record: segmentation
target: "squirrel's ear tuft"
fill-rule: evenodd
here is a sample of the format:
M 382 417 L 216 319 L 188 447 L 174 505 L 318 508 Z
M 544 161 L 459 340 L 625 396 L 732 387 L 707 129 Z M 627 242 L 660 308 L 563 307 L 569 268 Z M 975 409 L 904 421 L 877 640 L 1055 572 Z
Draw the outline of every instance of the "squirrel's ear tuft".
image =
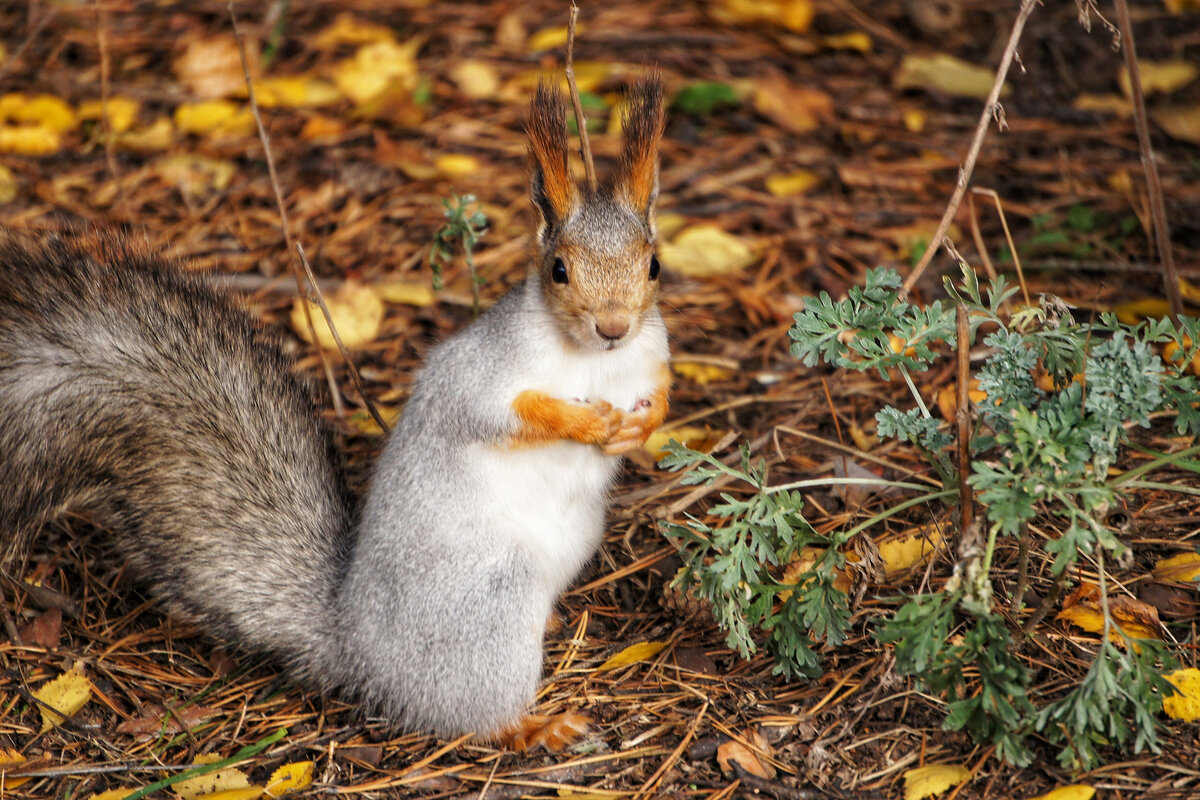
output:
M 578 201 L 578 190 L 569 170 L 567 129 L 564 104 L 560 92 L 544 83 L 539 83 L 532 100 L 527 130 L 529 145 L 528 151 L 531 174 L 531 197 L 541 215 L 544 226 L 554 226 L 567 218 Z
M 653 219 L 653 208 L 658 192 L 658 147 L 664 127 L 663 86 L 660 76 L 653 74 L 636 83 L 629 91 L 622 128 L 624 139 L 621 159 L 614 180 L 614 189 L 629 202 L 636 211 L 649 221 Z

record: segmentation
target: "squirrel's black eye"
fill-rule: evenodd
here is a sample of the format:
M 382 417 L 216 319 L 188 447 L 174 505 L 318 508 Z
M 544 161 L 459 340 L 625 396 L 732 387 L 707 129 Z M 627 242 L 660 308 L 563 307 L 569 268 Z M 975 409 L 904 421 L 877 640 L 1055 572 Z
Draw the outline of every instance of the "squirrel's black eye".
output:
M 649 273 L 649 279 L 652 281 L 658 278 L 660 270 L 660 264 L 656 255 L 652 255 L 650 262 Z
M 551 276 L 553 281 L 557 283 L 564 284 L 568 284 L 568 276 L 565 263 L 561 257 L 555 259 L 552 269 Z

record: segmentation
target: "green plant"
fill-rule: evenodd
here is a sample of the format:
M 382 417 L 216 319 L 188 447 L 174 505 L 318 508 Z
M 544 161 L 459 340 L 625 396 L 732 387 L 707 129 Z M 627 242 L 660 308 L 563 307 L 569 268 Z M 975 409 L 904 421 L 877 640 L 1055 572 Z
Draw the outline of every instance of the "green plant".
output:
M 945 281 L 951 303 L 935 302 L 923 308 L 906 301 L 896 272 L 877 268 L 841 302 L 824 295 L 808 299 L 791 330 L 792 353 L 810 367 L 823 363 L 905 381 L 915 401 L 914 409 L 883 408 L 877 415 L 877 434 L 910 443 L 923 454 L 946 486 L 957 486 L 959 467 L 947 449 L 953 440 L 925 405 L 911 377 L 956 348 L 955 306 L 967 309 L 971 343 L 983 327 L 990 354 L 977 372 L 978 388 L 986 393 L 970 430 L 968 480 L 985 515 L 978 545 L 967 546 L 942 590 L 901 599 L 896 613 L 876 631 L 878 641 L 895 646 L 897 668 L 948 699 L 945 728 L 967 731 L 1011 763 L 1024 764 L 1031 758 L 1026 739 L 1035 730 L 1060 747 L 1062 764 L 1087 768 L 1097 763 L 1099 744 L 1158 749 L 1155 715 L 1170 688 L 1160 673 L 1173 663 L 1169 651 L 1155 642 L 1129 640 L 1102 603 L 1106 631 L 1087 676 L 1057 700 L 1036 696 L 1028 669 L 1016 654 L 1008 622 L 995 607 L 991 577 L 998 536 L 1022 539 L 1035 517 L 1060 534 L 1045 544 L 1057 582 L 1066 585 L 1072 566 L 1084 558 L 1099 564 L 1104 597 L 1104 558 L 1121 555 L 1125 546 L 1107 525 L 1107 516 L 1132 488 L 1163 486 L 1144 481 L 1145 474 L 1166 465 L 1199 471 L 1189 459 L 1200 447 L 1162 455 L 1116 477 L 1109 476 L 1133 427 L 1147 426 L 1153 413 L 1172 412 L 1179 432 L 1200 433 L 1200 384 L 1185 370 L 1200 347 L 1200 319 L 1183 319 L 1179 330 L 1165 319 L 1126 326 L 1108 313 L 1087 324 L 1076 323 L 1053 298 L 1009 314 L 1004 311 L 1015 290 L 1001 279 L 985 290 L 965 264 L 960 285 Z M 708 591 L 732 644 L 748 637 L 748 626 L 761 626 L 771 642 L 779 615 L 769 598 L 794 587 L 789 603 L 820 609 L 821 619 L 845 619 L 831 607 L 845 598 L 825 592 L 814 571 L 785 586 L 773 577 L 756 585 L 764 570 L 744 562 L 761 554 L 750 547 L 738 557 L 735 577 L 726 574 L 743 531 L 754 528 L 754 497 L 710 509 L 722 522 L 689 539 L 679 525 L 667 525 L 665 532 L 679 541 L 689 568 L 685 579 L 701 586 L 749 587 L 745 604 Z M 834 568 L 836 548 L 875 521 L 912 502 L 902 503 L 843 533 L 815 540 L 801 514 L 799 493 L 766 486 L 765 472 L 747 481 L 761 497 L 775 498 L 770 519 L 786 521 L 789 533 L 772 526 L 773 541 L 815 543 L 828 547 L 820 562 Z M 677 446 L 663 464 L 675 468 L 706 463 L 693 480 L 711 480 L 719 463 Z M 780 662 L 783 672 L 809 674 L 816 668 L 809 649 L 797 662 Z M 1172 345 L 1174 359 L 1164 363 L 1153 346 Z M 1052 388 L 1039 387 L 1036 372 L 1044 372 Z M 800 629 L 786 633 L 790 642 L 805 635 Z M 1108 638 L 1110 631 L 1126 645 L 1122 650 Z M 779 548 L 765 565 L 780 564 Z M 948 491 L 921 500 L 958 496 Z M 834 645 L 828 626 L 818 629 Z
M 452 193 L 450 198 L 443 199 L 445 223 L 434 235 L 429 258 L 429 262 L 433 275 L 433 289 L 443 288 L 443 267 L 453 260 L 455 248 L 460 247 L 464 255 L 469 271 L 473 295 L 473 311 L 477 316 L 480 306 L 479 288 L 483 281 L 477 276 L 473 253 L 479 238 L 485 230 L 488 222 L 474 195 L 466 194 L 461 196 Z

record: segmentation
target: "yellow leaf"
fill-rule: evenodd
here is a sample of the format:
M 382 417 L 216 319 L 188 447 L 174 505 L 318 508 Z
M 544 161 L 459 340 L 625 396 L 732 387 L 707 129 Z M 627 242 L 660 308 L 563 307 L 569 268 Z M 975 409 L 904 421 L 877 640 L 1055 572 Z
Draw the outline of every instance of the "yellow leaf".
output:
M 1158 109 L 1150 113 L 1151 118 L 1169 135 L 1178 140 L 1200 144 L 1200 104 L 1188 106 Z
M 850 50 L 865 53 L 871 52 L 873 44 L 871 37 L 867 33 L 860 31 L 854 31 L 844 34 L 827 36 L 822 39 L 823 46 L 829 49 L 838 50 Z
M 675 361 L 672 365 L 673 371 L 678 375 L 688 379 L 700 385 L 706 385 L 713 381 L 725 381 L 733 377 L 733 371 L 724 367 L 713 364 L 682 361 Z
M 802 169 L 791 173 L 768 176 L 765 180 L 766 187 L 771 194 L 777 197 L 787 197 L 804 194 L 819 184 L 820 178 L 814 173 Z
M 137 789 L 110 789 L 91 796 L 88 800 L 123 800 L 129 795 L 134 793 Z
M 390 89 L 410 90 L 416 85 L 418 78 L 416 55 L 423 40 L 420 36 L 401 44 L 389 39 L 383 39 L 360 46 L 354 56 L 335 65 L 333 69 L 333 78 L 338 89 L 356 104 L 362 106 L 381 96 Z
M 435 300 L 435 293 L 427 282 L 390 281 L 380 284 L 376 284 L 372 287 L 382 300 L 389 303 L 426 307 L 432 305 Z
M 78 118 L 85 120 L 100 120 L 102 116 L 106 117 L 110 131 L 116 134 L 124 133 L 131 128 L 140 108 L 140 102 L 131 98 L 116 96 L 108 98 L 106 107 L 103 100 L 91 100 L 80 105 L 78 112 Z
M 0 153 L 10 153 L 19 155 L 36 156 L 48 155 L 57 152 L 62 146 L 61 134 L 51 127 L 44 125 L 20 125 L 16 126 L 0 124 Z
M 10 169 L 6 166 L 0 164 L 0 204 L 4 204 L 12 201 L 16 197 L 18 190 L 18 186 L 14 175 Z
M 1029 800 L 1091 800 L 1095 794 L 1095 788 L 1085 785 L 1070 785 L 1057 788 L 1046 794 L 1045 794 Z
M 925 528 L 911 528 L 895 537 L 891 537 L 878 543 L 878 549 L 885 568 L 885 575 L 889 580 L 908 572 L 915 567 L 925 565 L 942 543 L 942 535 L 937 527 Z
M 333 48 L 344 44 L 357 46 L 379 41 L 394 41 L 393 32 L 389 28 L 360 20 L 347 12 L 343 12 L 337 16 L 333 23 L 316 35 L 314 42 L 317 47 L 323 49 Z
M 672 212 L 662 212 L 657 215 L 656 225 L 659 238 L 664 240 L 672 238 L 680 231 L 687 226 L 687 219 L 682 215 Z
M 605 790 L 581 788 L 559 788 L 557 791 L 559 798 L 567 798 L 571 800 L 617 800 L 629 796 L 630 792 L 611 791 Z
M 668 454 L 667 445 L 672 439 L 694 450 L 705 451 L 714 445 L 723 434 L 723 432 L 695 426 L 680 426 L 664 430 L 660 429 L 651 434 L 643 446 L 645 450 L 651 454 L 657 462 Z
M 905 126 L 910 132 L 919 132 L 923 130 L 926 122 L 926 116 L 923 111 L 916 109 L 908 109 L 904 111 L 903 117 Z
M 309 108 L 331 105 L 341 100 L 341 94 L 334 85 L 322 79 L 303 75 L 266 78 L 255 83 L 254 88 L 257 103 L 262 107 Z
M 295 791 L 303 790 L 312 784 L 314 773 L 314 761 L 301 761 L 288 763 L 281 766 L 273 773 L 267 783 L 264 794 L 267 798 L 276 798 Z
M 194 800 L 257 800 L 265 794 L 263 788 L 255 785 L 250 785 L 245 787 L 232 788 L 216 791 L 198 796 Z
M 1200 0 L 1164 0 L 1164 6 L 1170 13 L 1178 15 L 1188 12 L 1200 11 Z
M 26 758 L 19 751 L 12 749 L 0 748 L 0 774 L 13 768 L 17 768 L 26 763 Z M 32 777 L 15 777 L 11 778 L 4 778 L 0 783 L 0 788 L 7 790 L 14 789 L 30 781 Z
M 995 71 L 980 67 L 944 53 L 938 53 L 933 55 L 906 55 L 894 80 L 896 88 L 915 88 L 935 91 L 953 96 L 983 99 L 987 97 L 995 80 Z M 1001 94 L 1006 94 L 1008 90 L 1007 84 Z
M 833 116 L 834 100 L 829 94 L 807 86 L 797 86 L 782 75 L 775 74 L 755 80 L 752 101 L 756 111 L 770 118 L 781 127 L 794 133 L 808 133 L 818 128 L 823 121 Z
M 685 229 L 678 233 L 671 242 L 661 245 L 659 256 L 663 266 L 680 274 L 693 277 L 711 276 L 737 271 L 755 262 L 755 253 L 744 242 L 714 225 L 697 225 Z
M 250 109 L 228 100 L 216 99 L 192 103 L 184 103 L 177 107 L 174 114 L 175 125 L 181 132 L 201 135 L 236 136 L 248 134 L 256 127 Z
M 450 71 L 450 75 L 462 93 L 468 98 L 477 100 L 493 97 L 500 89 L 500 80 L 494 64 L 474 59 L 464 59 L 456 64 Z
M 307 119 L 300 133 L 301 141 L 313 141 L 325 139 L 335 139 L 343 135 L 346 130 L 346 124 L 338 119 L 317 114 Z
M 880 443 L 877 436 L 868 433 L 856 423 L 851 423 L 849 430 L 852 439 L 857 447 L 864 452 L 868 452 Z
M 1180 59 L 1162 62 L 1139 60 L 1138 66 L 1143 92 L 1147 95 L 1158 93 L 1171 93 L 1195 80 L 1200 73 L 1200 69 L 1194 63 Z M 1131 82 L 1129 73 L 1126 67 L 1122 66 L 1118 78 L 1119 86 L 1126 97 L 1131 97 Z
M 1164 676 L 1177 689 L 1179 693 L 1163 699 L 1163 711 L 1172 718 L 1188 722 L 1195 721 L 1200 718 L 1200 670 L 1193 668 L 1184 668 Z
M 161 157 L 153 163 L 153 169 L 165 183 L 178 188 L 188 196 L 200 196 L 225 190 L 230 184 L 236 173 L 236 166 L 230 161 L 189 154 L 179 154 Z
M 1085 93 L 1078 96 L 1072 103 L 1074 109 L 1081 111 L 1089 111 L 1116 115 L 1122 118 L 1128 118 L 1132 113 L 1132 106 L 1128 99 L 1115 94 L 1098 95 Z
M 1183 553 L 1157 561 L 1153 569 L 1153 576 L 1160 580 L 1166 580 L 1182 582 L 1195 582 L 1200 576 L 1200 553 L 1192 551 Z
M 434 167 L 441 174 L 452 179 L 462 178 L 476 173 L 480 166 L 478 160 L 472 156 L 461 154 L 443 154 L 434 159 Z
M 1146 298 L 1118 304 L 1112 308 L 1119 321 L 1128 324 L 1135 324 L 1147 318 L 1163 318 L 1169 315 L 1169 306 L 1166 300 L 1154 298 Z
M 939 794 L 969 778 L 970 772 L 967 768 L 957 765 L 935 764 L 909 770 L 904 773 L 905 787 L 905 800 L 919 800 Z
M 248 777 L 244 772 L 234 767 L 227 767 L 205 774 L 184 780 L 172 786 L 172 790 L 183 800 L 197 800 L 202 797 L 231 789 L 245 789 L 251 787 Z M 196 758 L 195 765 L 209 764 L 222 760 L 218 754 L 208 754 Z
M 42 686 L 32 694 L 40 702 L 38 707 L 42 717 L 42 725 L 41 732 L 45 732 L 62 723 L 66 718 L 75 715 L 92 697 L 92 686 L 89 679 L 76 667 Z
M 341 340 L 347 349 L 360 347 L 372 341 L 377 335 L 384 316 L 385 307 L 378 294 L 370 288 L 347 280 L 338 289 L 326 295 L 326 303 Z M 326 350 L 337 350 L 337 346 L 319 306 L 306 298 L 297 298 L 293 304 L 290 319 L 293 328 L 302 339 L 311 343 L 311 334 L 306 323 L 302 303 L 308 303 L 319 345 Z
M 627 647 L 611 657 L 598 667 L 596 671 L 604 671 L 626 666 L 651 659 L 668 646 L 669 642 L 641 642 Z
M 568 30 L 566 26 L 543 28 L 530 36 L 527 41 L 527 47 L 530 52 L 537 52 L 564 48 L 568 39 Z M 575 33 L 577 37 L 581 36 L 586 27 L 582 24 L 577 24 Z
M 21 93 L 10 93 L 0 97 L 0 120 L 9 120 L 24 125 L 43 126 L 63 134 L 77 126 L 77 117 L 70 105 L 57 96 L 45 94 L 27 96 Z
M 347 422 L 354 430 L 367 435 L 381 436 L 384 432 L 367 409 L 362 409 L 347 415 Z M 394 429 L 396 420 L 400 418 L 400 408 L 377 404 L 376 409 L 390 429 Z
M 720 21 L 738 23 L 766 22 L 778 25 L 794 33 L 804 33 L 809 29 L 814 15 L 813 5 L 810 0 L 720 0 L 712 5 L 712 15 Z
M 125 148 L 142 151 L 149 150 L 162 150 L 170 146 L 174 140 L 174 125 L 168 117 L 160 116 L 149 126 L 129 131 L 119 135 L 117 139 L 117 144 Z

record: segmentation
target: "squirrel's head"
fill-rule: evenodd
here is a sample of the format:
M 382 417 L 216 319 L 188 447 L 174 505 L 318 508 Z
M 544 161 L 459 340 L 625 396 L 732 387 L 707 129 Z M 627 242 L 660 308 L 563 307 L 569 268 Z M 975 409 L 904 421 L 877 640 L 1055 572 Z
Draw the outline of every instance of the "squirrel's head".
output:
M 655 206 L 658 190 L 657 148 L 663 129 L 663 87 L 657 76 L 639 81 L 629 92 L 623 124 L 624 139 L 620 161 L 610 178 L 597 190 L 579 186 L 569 171 L 566 115 L 560 92 L 542 83 L 534 94 L 528 127 L 532 201 L 541 218 L 530 278 L 535 280 L 563 336 L 574 346 L 587 350 L 612 350 L 633 339 L 654 304 L 659 288 L 659 264 L 655 254 Z

